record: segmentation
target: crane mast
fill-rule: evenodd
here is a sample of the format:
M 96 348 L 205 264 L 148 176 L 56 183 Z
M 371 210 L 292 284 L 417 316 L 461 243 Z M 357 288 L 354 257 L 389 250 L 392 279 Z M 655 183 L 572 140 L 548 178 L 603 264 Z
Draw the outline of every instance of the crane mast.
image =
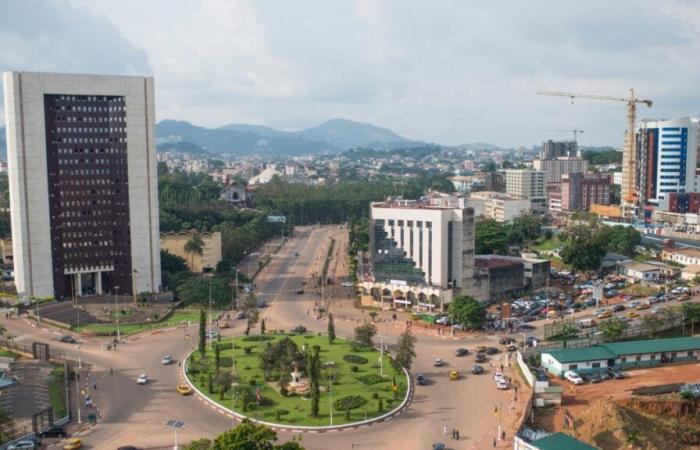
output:
M 621 101 L 627 103 L 627 128 L 624 141 L 623 151 L 622 174 L 622 187 L 621 191 L 623 213 L 627 216 L 634 214 L 635 210 L 641 207 L 637 193 L 638 189 L 638 164 L 636 150 L 635 128 L 637 103 L 644 103 L 647 107 L 651 107 L 653 103 L 651 100 L 637 98 L 633 89 L 630 89 L 629 98 L 621 97 L 551 91 L 538 91 L 537 95 L 561 96 L 570 98 L 571 102 L 576 98 L 580 98 L 602 100 Z

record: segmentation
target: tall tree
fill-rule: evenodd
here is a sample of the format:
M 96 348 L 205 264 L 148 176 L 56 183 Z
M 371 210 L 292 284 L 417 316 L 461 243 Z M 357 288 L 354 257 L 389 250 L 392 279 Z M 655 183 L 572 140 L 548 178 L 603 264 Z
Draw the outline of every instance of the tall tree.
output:
M 206 352 L 206 321 L 204 309 L 200 310 L 199 327 L 199 338 L 198 347 L 199 353 L 203 356 Z
M 328 315 L 328 329 L 327 327 L 328 338 L 329 344 L 333 344 L 333 343 L 336 338 L 334 322 L 333 316 L 330 312 Z
M 281 445 L 272 444 L 278 439 L 275 431 L 263 425 L 257 425 L 246 418 L 237 426 L 223 433 L 216 438 L 214 442 L 214 448 L 217 450 L 304 450 L 296 441 L 290 441 Z
M 662 325 L 663 325 L 664 319 L 654 314 L 648 314 L 641 317 L 641 326 L 648 334 L 650 338 L 655 338 Z
M 413 336 L 410 328 L 406 328 L 399 337 L 397 341 L 397 352 L 395 357 L 392 361 L 395 368 L 398 370 L 402 367 L 407 370 L 411 369 L 412 362 L 416 355 L 415 350 L 415 343 L 417 342 L 417 338 Z
M 185 243 L 184 250 L 186 253 L 190 255 L 190 270 L 194 272 L 194 255 L 201 256 L 203 253 L 204 243 L 200 234 L 198 233 L 194 233 L 189 240 Z
M 455 297 L 449 306 L 448 310 L 450 319 L 454 322 L 459 323 L 469 329 L 479 329 L 484 323 L 486 319 L 486 311 L 484 305 L 477 300 L 471 297 L 462 295 Z
M 312 349 L 307 356 L 307 364 L 306 371 L 309 378 L 309 383 L 311 399 L 311 417 L 318 417 L 319 413 L 320 391 L 320 355 L 319 357 L 320 348 L 318 345 L 314 345 Z
M 608 341 L 615 341 L 619 339 L 624 333 L 628 326 L 626 322 L 616 317 L 611 318 L 600 322 L 597 326 L 598 330 L 602 332 L 607 342 Z
M 668 305 L 661 309 L 660 313 L 663 319 L 668 325 L 670 327 L 675 327 L 682 316 L 682 312 L 680 307 L 676 305 Z
M 263 319 L 261 319 L 260 324 L 260 334 L 263 335 L 265 334 L 266 329 L 265 320 Z
M 694 335 L 694 325 L 696 321 L 700 320 L 700 304 L 696 303 L 686 303 L 682 305 L 682 310 L 684 318 L 690 321 L 691 329 L 691 336 Z

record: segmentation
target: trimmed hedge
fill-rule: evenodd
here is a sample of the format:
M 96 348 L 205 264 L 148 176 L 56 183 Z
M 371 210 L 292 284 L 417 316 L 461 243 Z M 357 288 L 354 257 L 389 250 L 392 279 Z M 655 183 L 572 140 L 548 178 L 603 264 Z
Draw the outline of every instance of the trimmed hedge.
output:
M 388 381 L 388 379 L 376 374 L 366 374 L 368 375 L 363 375 L 355 378 L 363 383 L 363 384 L 368 385 L 373 385 L 384 381 Z
M 366 364 L 369 360 L 359 355 L 351 354 L 347 354 L 343 356 L 343 360 L 349 363 L 356 364 Z
M 241 340 L 250 342 L 261 341 L 268 341 L 273 340 L 276 338 L 274 336 L 262 335 L 252 335 L 241 338 Z
M 340 410 L 346 410 L 359 408 L 367 403 L 367 401 L 364 397 L 359 395 L 349 396 L 343 397 L 339 399 L 334 402 L 334 408 Z

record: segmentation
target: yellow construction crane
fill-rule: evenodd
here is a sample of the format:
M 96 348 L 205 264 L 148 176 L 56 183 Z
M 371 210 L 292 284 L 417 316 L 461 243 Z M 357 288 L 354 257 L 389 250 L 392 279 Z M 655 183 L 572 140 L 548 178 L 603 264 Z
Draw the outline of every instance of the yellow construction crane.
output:
M 620 101 L 627 103 L 627 130 L 625 138 L 623 153 L 622 175 L 623 179 L 621 194 L 623 202 L 623 207 L 633 208 L 637 202 L 637 165 L 635 147 L 635 135 L 636 107 L 637 103 L 644 103 L 647 107 L 651 107 L 653 103 L 651 100 L 637 98 L 633 89 L 630 89 L 629 97 L 608 96 L 591 94 L 582 94 L 551 91 L 538 91 L 537 95 L 561 96 L 570 98 L 572 104 L 575 98 L 582 98 L 586 99 Z

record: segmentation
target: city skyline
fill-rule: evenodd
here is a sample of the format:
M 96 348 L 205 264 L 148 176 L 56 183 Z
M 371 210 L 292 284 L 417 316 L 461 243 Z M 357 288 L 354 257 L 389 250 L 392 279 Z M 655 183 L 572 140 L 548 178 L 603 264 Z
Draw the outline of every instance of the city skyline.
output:
M 579 137 L 581 144 L 621 146 L 625 127 L 625 108 L 618 104 L 539 97 L 534 92 L 543 89 L 625 96 L 631 86 L 643 97 L 654 100 L 654 107 L 640 112 L 639 118 L 657 119 L 695 115 L 699 97 L 694 88 L 695 58 L 700 39 L 692 25 L 700 16 L 700 7 L 686 2 L 603 4 L 582 6 L 574 3 L 530 6 L 513 3 L 494 5 L 455 3 L 435 11 L 420 3 L 310 2 L 288 5 L 254 3 L 192 2 L 135 4 L 62 0 L 46 2 L 39 9 L 23 3 L 5 7 L 0 35 L 0 70 L 29 70 L 86 73 L 154 75 L 157 79 L 158 119 L 174 118 L 213 128 L 229 123 L 260 124 L 286 130 L 298 130 L 337 117 L 380 125 L 408 138 L 448 145 L 482 141 L 503 146 L 530 146 L 551 138 L 569 139 L 571 134 L 546 131 L 578 127 L 586 132 Z M 503 133 L 503 123 L 508 124 L 509 133 Z

